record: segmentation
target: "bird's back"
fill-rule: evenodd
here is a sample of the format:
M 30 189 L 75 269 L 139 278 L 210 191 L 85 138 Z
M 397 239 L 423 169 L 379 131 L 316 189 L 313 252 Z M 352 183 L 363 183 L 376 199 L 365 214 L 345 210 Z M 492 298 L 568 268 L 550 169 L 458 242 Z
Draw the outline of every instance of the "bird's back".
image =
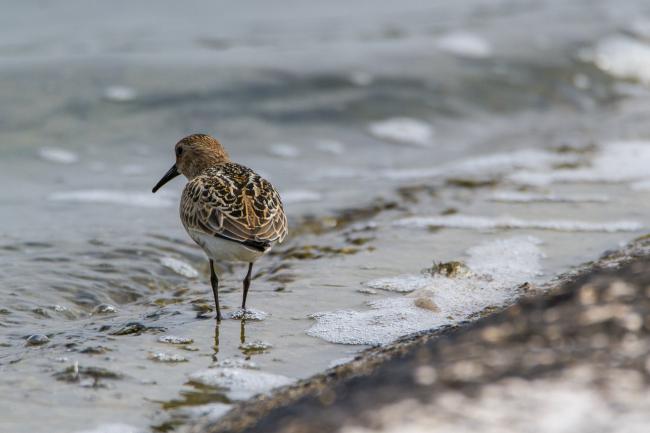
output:
M 186 229 L 190 234 L 197 233 L 218 237 L 240 243 L 249 248 L 264 252 L 276 242 L 281 242 L 287 234 L 287 222 L 280 197 L 273 185 L 247 167 L 232 162 L 228 162 L 205 169 L 200 175 L 189 181 L 183 192 L 180 209 L 181 219 Z

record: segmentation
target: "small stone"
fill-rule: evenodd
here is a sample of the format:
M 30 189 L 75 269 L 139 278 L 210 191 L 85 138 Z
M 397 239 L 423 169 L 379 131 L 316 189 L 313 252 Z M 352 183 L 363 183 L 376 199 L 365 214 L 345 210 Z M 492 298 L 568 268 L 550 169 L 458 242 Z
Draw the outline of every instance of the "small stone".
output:
M 436 274 L 451 278 L 467 277 L 471 275 L 471 272 L 467 266 L 461 262 L 457 261 L 449 261 L 451 262 L 434 263 L 433 267 L 427 270 L 430 274 L 434 275 Z
M 437 375 L 435 369 L 431 366 L 427 365 L 423 365 L 417 367 L 414 372 L 414 378 L 415 382 L 419 385 L 425 386 L 429 386 L 435 383 Z
M 439 311 L 439 307 L 435 304 L 431 298 L 425 297 L 420 297 L 415 299 L 414 303 L 416 307 L 429 310 L 434 312 L 438 312 Z
M 86 347 L 80 351 L 80 353 L 93 355 L 96 354 L 103 354 L 112 350 L 108 348 L 100 345 L 98 346 L 90 346 Z
M 129 322 L 117 330 L 110 333 L 112 335 L 137 335 L 143 332 L 146 328 L 142 323 L 138 322 Z
M 117 312 L 117 308 L 114 306 L 110 304 L 105 304 L 105 303 L 97 306 L 92 310 L 91 315 L 113 314 Z
M 29 346 L 37 346 L 47 344 L 50 340 L 46 335 L 40 334 L 35 334 L 28 336 L 26 340 L 26 344 Z

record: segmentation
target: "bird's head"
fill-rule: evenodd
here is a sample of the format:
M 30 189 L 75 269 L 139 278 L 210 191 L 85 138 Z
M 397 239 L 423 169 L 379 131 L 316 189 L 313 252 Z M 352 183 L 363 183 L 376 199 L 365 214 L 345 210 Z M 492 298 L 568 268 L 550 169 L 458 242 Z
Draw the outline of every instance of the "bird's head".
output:
M 172 179 L 181 174 L 185 175 L 188 179 L 192 179 L 200 174 L 209 167 L 229 161 L 229 157 L 220 142 L 211 136 L 204 134 L 194 134 L 183 138 L 175 146 L 175 154 L 176 162 L 152 189 L 154 193 L 165 184 Z

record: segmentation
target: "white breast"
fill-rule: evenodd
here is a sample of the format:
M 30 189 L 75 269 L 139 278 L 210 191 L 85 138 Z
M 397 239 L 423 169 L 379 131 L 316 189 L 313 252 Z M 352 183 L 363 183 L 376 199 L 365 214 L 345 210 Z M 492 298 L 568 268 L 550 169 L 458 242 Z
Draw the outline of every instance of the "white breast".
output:
M 250 263 L 254 262 L 265 253 L 247 247 L 237 242 L 226 240 L 222 238 L 210 236 L 202 233 L 194 232 L 188 232 L 194 241 L 204 250 L 208 257 L 216 261 L 238 261 Z

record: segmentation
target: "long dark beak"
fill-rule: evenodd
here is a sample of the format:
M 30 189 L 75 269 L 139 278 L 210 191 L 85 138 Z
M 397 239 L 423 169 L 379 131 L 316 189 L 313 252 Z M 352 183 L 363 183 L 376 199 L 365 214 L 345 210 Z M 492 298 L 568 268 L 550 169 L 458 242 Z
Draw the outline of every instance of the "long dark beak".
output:
M 176 164 L 174 164 L 165 174 L 156 185 L 152 188 L 152 193 L 154 193 L 164 185 L 171 180 L 181 174 L 177 170 Z

